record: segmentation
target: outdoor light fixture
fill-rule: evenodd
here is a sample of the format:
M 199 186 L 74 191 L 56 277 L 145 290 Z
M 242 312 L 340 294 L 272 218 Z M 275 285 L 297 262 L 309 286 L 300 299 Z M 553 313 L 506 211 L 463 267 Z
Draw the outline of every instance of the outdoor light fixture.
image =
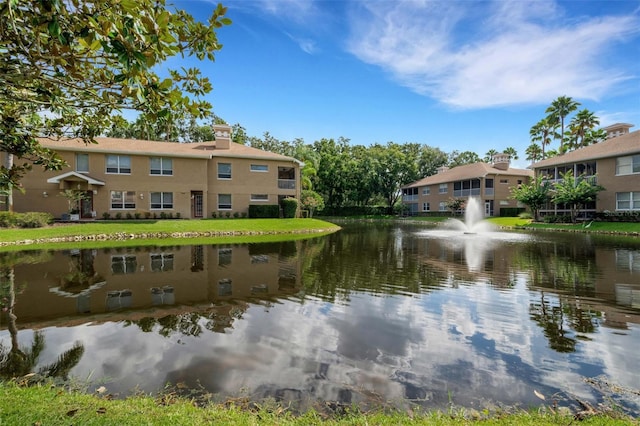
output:
M 45 199 L 46 198 L 48 197 L 48 193 L 45 191 L 43 191 L 42 195 Z
M 144 194 L 142 193 L 140 193 L 140 199 L 144 199 Z

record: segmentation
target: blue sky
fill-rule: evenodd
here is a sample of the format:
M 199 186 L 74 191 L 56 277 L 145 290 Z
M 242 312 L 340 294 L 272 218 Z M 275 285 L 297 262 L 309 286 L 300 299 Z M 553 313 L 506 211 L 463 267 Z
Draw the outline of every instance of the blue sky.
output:
M 304 139 L 307 144 L 323 138 L 346 137 L 354 144 L 415 142 L 437 147 L 447 152 L 471 150 L 482 156 L 490 149 L 501 150 L 512 145 L 522 157 L 515 165 L 526 166 L 524 151 L 529 144 L 529 128 L 545 115 L 545 108 L 558 96 L 569 95 L 600 117 L 602 127 L 621 121 L 637 125 L 632 130 L 640 129 L 640 0 L 572 1 L 479 0 L 419 1 L 379 0 L 223 0 L 233 24 L 217 31 L 223 47 L 213 62 L 196 63 L 215 86 L 208 98 L 217 114 L 232 124 L 241 123 L 250 136 L 261 136 L 267 131 L 280 140 Z M 192 0 L 174 2 L 199 19 L 206 19 L 217 2 Z M 176 67 L 174 59 L 167 66 Z

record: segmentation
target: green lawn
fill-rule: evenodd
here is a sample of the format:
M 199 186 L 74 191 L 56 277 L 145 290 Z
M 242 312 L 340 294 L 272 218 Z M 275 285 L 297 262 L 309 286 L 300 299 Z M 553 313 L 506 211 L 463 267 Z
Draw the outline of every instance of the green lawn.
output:
M 44 228 L 22 229 L 17 228 L 0 229 L 0 243 L 22 242 L 18 247 L 39 247 L 46 248 L 73 243 L 74 247 L 91 246 L 125 245 L 156 244 L 160 241 L 167 245 L 167 240 L 182 240 L 183 244 L 196 244 L 202 241 L 229 242 L 243 243 L 255 240 L 268 241 L 300 238 L 306 236 L 332 232 L 340 229 L 336 225 L 317 219 L 206 219 L 204 220 L 168 220 L 100 221 L 49 226 Z M 64 242 L 55 239 L 72 240 Z M 5 248 L 17 246 L 9 244 Z
M 562 425 L 577 424 L 571 413 L 564 411 L 560 414 L 555 410 L 543 407 L 526 411 L 518 409 L 498 409 L 494 412 L 453 408 L 445 412 L 437 411 L 425 413 L 418 410 L 410 412 L 382 411 L 363 413 L 355 407 L 348 406 L 333 412 L 323 404 L 319 405 L 321 411 L 310 411 L 301 415 L 293 415 L 286 406 L 281 406 L 274 401 L 252 404 L 240 399 L 224 404 L 217 404 L 198 407 L 193 400 L 180 398 L 170 393 L 156 397 L 146 396 L 137 396 L 125 399 L 111 399 L 107 397 L 67 391 L 61 388 L 44 385 L 26 387 L 18 386 L 13 382 L 0 382 L 0 425 L 60 425 L 67 424 L 90 425 L 206 425 L 213 424 L 236 425 L 439 425 L 467 425 L 474 424 L 490 426 L 497 425 Z M 637 425 L 636 421 L 610 410 L 605 413 L 586 416 L 579 424 L 584 425 Z

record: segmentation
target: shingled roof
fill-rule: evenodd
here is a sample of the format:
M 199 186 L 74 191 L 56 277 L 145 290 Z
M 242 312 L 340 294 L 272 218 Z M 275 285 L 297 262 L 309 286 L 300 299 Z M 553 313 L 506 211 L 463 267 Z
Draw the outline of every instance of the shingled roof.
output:
M 514 176 L 533 177 L 533 171 L 525 169 L 509 168 L 505 170 L 494 167 L 487 163 L 479 162 L 477 163 L 469 164 L 456 167 L 443 171 L 431 176 L 427 177 L 405 186 L 403 188 L 421 187 L 423 186 L 444 183 L 453 182 L 468 179 L 479 178 L 483 178 L 488 175 L 507 175 Z
M 564 164 L 614 157 L 636 154 L 640 154 L 640 130 L 609 139 L 602 142 L 572 151 L 565 154 L 556 156 L 534 163 L 530 167 L 534 169 Z
M 170 156 L 175 157 L 209 159 L 217 157 L 291 161 L 298 161 L 291 157 L 286 156 L 231 142 L 228 149 L 222 149 L 216 148 L 216 142 L 183 143 L 128 139 L 95 137 L 97 144 L 87 144 L 81 139 L 60 139 L 38 138 L 39 142 L 43 147 L 58 151 L 87 152 L 98 152 L 108 154 L 120 154 L 158 156 Z

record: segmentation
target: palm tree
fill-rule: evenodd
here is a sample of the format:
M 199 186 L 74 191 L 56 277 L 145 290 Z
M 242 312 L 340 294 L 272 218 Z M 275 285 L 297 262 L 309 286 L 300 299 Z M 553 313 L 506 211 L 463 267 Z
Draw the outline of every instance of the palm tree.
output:
M 539 145 L 535 143 L 531 143 L 527 148 L 525 152 L 526 156 L 527 154 L 526 160 L 528 160 L 534 163 L 544 158 L 544 154 Z
M 24 376 L 32 372 L 45 346 L 43 331 L 35 331 L 30 348 L 20 347 L 18 343 L 18 337 L 17 318 L 13 311 L 16 303 L 15 278 L 13 266 L 3 266 L 0 270 L 0 288 L 3 298 L 7 300 L 7 305 L 3 307 L 7 311 L 8 323 L 8 329 L 11 339 L 11 348 L 6 348 L 0 343 L 0 378 L 10 378 Z M 72 348 L 62 353 L 55 362 L 39 369 L 39 373 L 49 377 L 61 377 L 66 380 L 69 372 L 80 360 L 84 352 L 84 346 L 79 342 L 75 342 Z
M 503 153 L 508 154 L 512 160 L 518 160 L 519 158 L 518 154 L 515 148 L 511 147 L 508 147 L 503 150 Z
M 545 147 L 551 143 L 551 138 L 555 133 L 557 126 L 553 124 L 549 118 L 543 118 L 530 129 L 531 142 L 539 142 L 541 147 L 541 159 L 545 159 Z
M 588 131 L 593 129 L 600 124 L 599 118 L 592 112 L 586 109 L 582 109 L 574 116 L 569 125 L 570 127 L 570 131 L 578 140 L 575 148 L 586 146 L 585 136 Z
M 547 108 L 545 112 L 550 115 L 548 117 L 552 123 L 558 124 L 559 123 L 561 127 L 560 142 L 560 146 L 559 150 L 562 152 L 564 148 L 564 137 L 565 127 L 564 125 L 565 119 L 569 114 L 577 109 L 581 104 L 570 97 L 566 96 L 559 96 L 556 100 L 552 101 L 551 105 Z
M 484 159 L 482 160 L 486 163 L 491 163 L 493 160 L 493 156 L 499 153 L 494 149 L 490 149 L 485 155 Z

